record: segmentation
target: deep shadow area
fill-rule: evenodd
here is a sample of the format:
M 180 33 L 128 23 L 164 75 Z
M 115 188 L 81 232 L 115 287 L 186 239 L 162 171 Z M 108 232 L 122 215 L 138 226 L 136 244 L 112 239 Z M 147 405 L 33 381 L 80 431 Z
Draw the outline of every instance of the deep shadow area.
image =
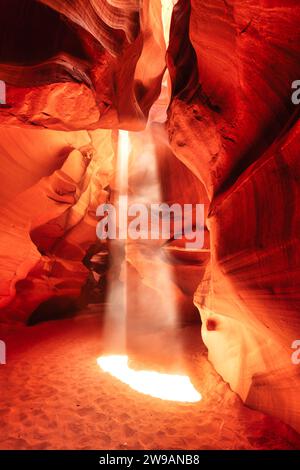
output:
M 0 0 L 0 62 L 5 63 L 23 65 L 32 65 L 46 60 L 56 55 L 62 51 L 80 59 L 87 59 L 86 54 L 78 37 L 75 31 L 65 19 L 57 12 L 47 6 L 32 0 Z

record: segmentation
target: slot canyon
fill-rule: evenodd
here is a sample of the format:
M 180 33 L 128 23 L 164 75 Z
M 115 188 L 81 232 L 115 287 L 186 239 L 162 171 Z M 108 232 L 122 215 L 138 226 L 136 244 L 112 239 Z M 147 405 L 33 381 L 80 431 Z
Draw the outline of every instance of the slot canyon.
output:
M 292 102 L 293 83 L 300 79 L 300 0 L 0 0 L 0 204 L 0 450 L 110 449 L 300 450 L 300 106 Z M 170 234 L 165 238 L 149 224 L 135 221 L 137 236 L 128 236 L 127 229 L 134 203 L 149 209 L 153 205 L 184 208 L 187 222 L 181 237 L 177 233 L 175 216 L 170 218 Z M 109 207 L 118 207 L 117 233 L 125 222 L 126 236 L 99 236 L 99 225 Z M 191 243 L 198 234 L 200 243 Z

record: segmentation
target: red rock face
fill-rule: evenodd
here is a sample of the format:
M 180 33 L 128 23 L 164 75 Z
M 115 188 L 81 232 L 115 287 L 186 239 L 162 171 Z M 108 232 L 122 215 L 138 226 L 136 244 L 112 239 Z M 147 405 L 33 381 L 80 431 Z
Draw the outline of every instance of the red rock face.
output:
M 151 109 L 149 126 L 145 132 L 132 135 L 137 161 L 144 141 L 150 135 L 154 144 L 163 201 L 206 204 L 207 227 L 204 250 L 193 254 L 172 242 L 164 250 L 167 262 L 136 245 L 129 245 L 127 260 L 132 291 L 140 289 L 144 294 L 143 310 L 152 297 L 156 311 L 165 293 L 165 284 L 158 275 L 166 262 L 173 268 L 172 300 L 179 304 L 183 319 L 189 317 L 192 295 L 202 318 L 202 337 L 209 350 L 209 357 L 216 369 L 247 404 L 278 416 L 299 431 L 299 366 L 293 365 L 291 344 L 300 334 L 299 213 L 299 109 L 291 102 L 292 82 L 300 78 L 300 9 L 298 0 L 189 0 L 179 0 L 174 8 L 166 57 L 160 1 L 77 1 L 73 2 L 20 0 L 1 0 L 0 41 L 7 46 L 0 49 L 0 79 L 7 82 L 7 105 L 0 107 L 1 180 L 7 181 L 0 191 L 2 205 L 0 250 L 1 254 L 0 319 L 25 321 L 44 300 L 56 298 L 78 301 L 90 273 L 82 261 L 86 253 L 96 247 L 96 206 L 107 197 L 107 186 L 115 190 L 116 164 L 116 129 L 121 128 L 139 132 L 145 128 Z M 160 111 L 151 107 L 159 97 L 166 66 L 170 74 L 169 96 L 164 96 L 164 107 L 169 100 L 167 123 L 158 125 Z M 130 177 L 132 191 L 136 191 L 143 177 L 133 172 Z M 92 159 L 87 158 L 87 145 L 94 147 Z
M 204 182 L 210 196 L 222 190 L 224 186 L 229 185 L 254 161 L 258 158 L 281 133 L 295 112 L 295 107 L 291 101 L 291 84 L 300 74 L 299 54 L 300 50 L 300 31 L 293 26 L 298 22 L 300 13 L 295 1 L 288 1 L 283 8 L 280 2 L 233 1 L 227 2 L 219 0 L 204 3 L 196 0 L 191 2 L 190 20 L 186 25 L 185 33 L 187 54 L 182 57 L 175 28 L 173 40 L 171 32 L 170 61 L 174 67 L 173 78 L 176 92 L 170 108 L 169 132 L 173 149 L 178 156 L 185 161 Z M 182 28 L 181 10 L 187 10 L 186 2 L 179 2 L 177 6 L 178 12 L 173 24 L 177 28 Z M 176 72 L 183 69 L 189 72 L 177 78 Z M 186 100 L 187 89 L 195 94 Z M 201 141 L 201 155 L 198 149 Z M 199 80 L 195 83 L 197 74 Z
M 28 131 L 15 129 L 13 135 L 22 142 L 22 153 L 12 143 L 10 133 L 3 135 L 2 144 L 8 157 L 7 162 L 8 177 L 12 171 L 19 185 L 4 193 L 5 204 L 1 211 L 1 279 L 0 283 L 1 299 L 1 318 L 9 318 L 24 320 L 43 302 L 52 297 L 69 297 L 73 299 L 79 299 L 83 285 L 87 282 L 88 272 L 82 261 L 89 248 L 97 242 L 96 231 L 96 209 L 107 197 L 107 192 L 103 189 L 108 186 L 113 170 L 114 153 L 112 146 L 111 131 L 99 130 L 89 134 L 85 132 L 67 134 L 55 132 L 35 131 L 35 135 L 28 136 Z M 40 157 L 46 159 L 42 163 L 34 161 L 35 145 L 34 138 L 39 144 Z M 79 149 L 70 150 L 67 145 L 76 145 Z M 39 177 L 42 170 L 47 176 Z
M 202 336 L 208 348 L 210 359 L 220 373 L 247 403 L 283 418 L 299 429 L 299 408 L 297 396 L 298 371 L 291 361 L 291 344 L 299 333 L 299 277 L 298 246 L 299 212 L 298 208 L 299 136 L 298 122 L 299 108 L 295 108 L 291 100 L 291 83 L 300 75 L 299 64 L 300 41 L 299 30 L 294 23 L 299 16 L 300 11 L 294 0 L 283 5 L 279 2 L 230 1 L 226 2 L 216 0 L 209 2 L 191 1 L 190 18 L 185 27 L 190 37 L 185 41 L 186 58 L 181 56 L 176 33 L 169 50 L 173 79 L 176 89 L 169 111 L 169 135 L 173 151 L 204 183 L 211 201 L 211 205 L 207 222 L 211 238 L 211 263 L 195 294 L 195 302 L 202 316 Z M 177 4 L 178 12 L 174 19 L 174 27 L 183 27 L 179 17 L 187 7 L 185 3 Z M 189 67 L 191 73 L 182 80 L 176 72 Z M 186 95 L 192 84 L 195 94 Z M 194 83 L 198 75 L 198 88 Z

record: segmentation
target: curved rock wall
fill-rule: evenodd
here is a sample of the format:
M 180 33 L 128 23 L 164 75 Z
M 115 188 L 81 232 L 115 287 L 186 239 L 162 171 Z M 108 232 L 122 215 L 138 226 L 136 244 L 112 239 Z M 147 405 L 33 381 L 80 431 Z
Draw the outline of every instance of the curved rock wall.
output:
M 207 223 L 211 239 L 211 261 L 194 297 L 202 318 L 202 335 L 209 351 L 209 357 L 217 370 L 246 403 L 280 417 L 300 431 L 300 408 L 297 393 L 300 376 L 298 367 L 292 364 L 292 342 L 299 337 L 300 318 L 299 289 L 300 269 L 298 252 L 299 248 L 299 111 L 291 102 L 291 84 L 300 74 L 300 32 L 298 26 L 300 10 L 296 1 L 263 1 L 213 0 L 206 2 L 191 0 L 189 21 L 186 26 L 186 34 L 190 42 L 186 58 L 178 54 L 176 47 L 178 40 L 175 33 L 169 50 L 175 94 L 169 109 L 168 130 L 173 151 L 204 183 L 211 202 Z M 186 98 L 186 89 L 192 76 L 194 93 Z M 178 16 L 187 8 L 185 2 L 178 2 Z M 183 81 L 181 71 L 185 66 L 192 72 Z M 198 76 L 198 88 L 194 85 Z
M 160 11 L 161 7 L 160 0 L 149 0 L 124 2 L 123 0 L 109 1 L 81 0 L 71 1 L 47 0 L 39 2 L 35 0 L 0 0 L 0 43 L 6 45 L 0 49 L 0 77 L 8 84 L 7 109 L 2 109 L 0 116 L 0 123 L 11 125 L 30 125 L 59 130 L 73 130 L 107 128 L 128 128 L 138 130 L 145 126 L 150 107 L 159 95 L 162 77 L 165 69 L 165 49 Z
M 96 230 L 96 208 L 109 197 L 106 190 L 113 176 L 114 168 L 114 153 L 111 131 L 100 130 L 89 133 L 83 132 L 70 134 L 53 132 L 49 139 L 49 131 L 34 131 L 32 135 L 27 131 L 14 129 L 13 145 L 10 145 L 11 137 L 10 129 L 1 141 L 9 161 L 8 172 L 13 171 L 18 184 L 9 191 L 3 186 L 3 195 L 7 200 L 1 211 L 0 262 L 1 266 L 0 293 L 0 318 L 11 321 L 16 320 L 26 321 L 31 313 L 43 302 L 53 297 L 80 298 L 81 290 L 87 280 L 89 272 L 82 262 L 85 255 L 90 246 L 97 243 Z M 28 138 L 28 132 L 31 137 L 36 138 L 39 144 L 41 162 L 36 165 L 35 158 L 35 141 Z M 22 150 L 16 152 L 16 137 L 19 133 Z M 65 147 L 67 143 L 78 147 L 71 150 Z M 40 171 L 49 175 L 40 178 Z

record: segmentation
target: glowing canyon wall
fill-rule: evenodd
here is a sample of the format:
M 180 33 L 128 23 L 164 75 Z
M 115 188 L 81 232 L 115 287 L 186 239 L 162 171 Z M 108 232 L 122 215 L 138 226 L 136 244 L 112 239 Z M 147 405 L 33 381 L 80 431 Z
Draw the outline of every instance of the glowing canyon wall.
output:
M 160 179 L 163 183 L 165 201 L 206 203 L 207 227 L 205 248 L 193 256 L 176 245 L 169 260 L 174 270 L 175 297 L 181 306 L 182 315 L 193 315 L 189 306 L 192 296 L 202 318 L 202 335 L 214 367 L 248 405 L 276 415 L 300 431 L 300 402 L 297 392 L 300 382 L 300 369 L 291 362 L 291 343 L 300 336 L 299 202 L 300 146 L 299 108 L 291 102 L 291 83 L 300 77 L 300 10 L 298 0 L 179 0 L 174 8 L 167 51 L 164 43 L 160 0 L 84 0 L 67 1 L 0 0 L 0 79 L 7 83 L 7 105 L 0 105 L 1 209 L 0 266 L 0 318 L 4 321 L 26 321 L 42 301 L 62 298 L 66 308 L 86 305 L 84 290 L 90 272 L 81 260 L 97 244 L 95 207 L 113 191 L 116 174 L 116 135 L 119 128 L 141 132 L 146 126 L 154 141 Z M 137 251 L 131 250 L 128 260 L 139 282 L 153 289 L 151 269 L 159 269 L 153 260 L 141 259 Z M 170 98 L 166 126 L 150 109 L 161 93 L 161 84 L 167 67 L 170 77 L 164 107 Z

